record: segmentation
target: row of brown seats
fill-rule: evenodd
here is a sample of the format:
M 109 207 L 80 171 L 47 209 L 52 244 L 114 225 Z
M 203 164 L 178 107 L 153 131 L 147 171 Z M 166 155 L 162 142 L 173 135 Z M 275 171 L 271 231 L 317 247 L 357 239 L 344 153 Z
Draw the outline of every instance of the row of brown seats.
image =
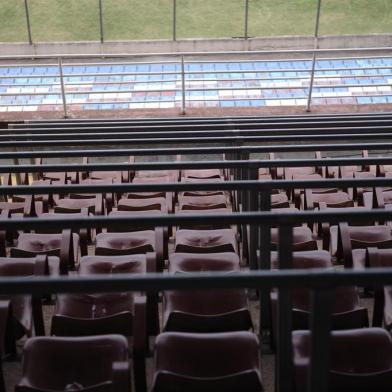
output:
M 251 321 L 247 307 L 245 293 L 240 290 L 236 290 L 234 293 L 222 293 L 222 298 L 226 298 L 227 303 L 227 296 L 230 294 L 232 298 L 238 301 L 238 307 L 234 306 L 236 304 L 234 300 L 229 304 L 219 301 L 219 293 L 213 292 L 215 293 L 204 294 L 206 301 L 202 302 L 211 306 L 210 309 L 213 309 L 215 305 L 220 307 L 219 310 L 222 310 L 222 305 L 234 305 L 223 313 L 226 315 L 229 314 L 231 318 L 223 319 L 215 316 L 217 314 L 221 315 L 221 313 L 216 311 L 216 307 L 215 308 L 215 314 L 202 314 L 206 311 L 206 307 L 200 310 L 200 303 L 196 304 L 195 297 L 196 293 L 199 300 L 202 298 L 203 294 L 195 292 L 185 294 L 183 293 L 164 293 L 164 330 L 171 332 L 166 332 L 158 337 L 156 348 L 156 354 L 159 358 L 159 350 L 169 350 L 167 354 L 161 354 L 165 357 L 172 358 L 166 363 L 162 361 L 159 365 L 157 359 L 157 369 L 161 368 L 163 373 L 172 373 L 177 377 L 178 375 L 178 380 L 182 386 L 187 386 L 186 390 L 193 390 L 191 385 L 196 385 L 196 384 L 192 377 L 202 377 L 206 375 L 199 374 L 191 375 L 187 374 L 192 383 L 188 385 L 183 374 L 179 371 L 183 368 L 185 359 L 189 360 L 193 359 L 194 356 L 188 354 L 192 352 L 192 347 L 204 346 L 199 339 L 205 339 L 206 347 L 213 347 L 212 341 L 215 339 L 219 340 L 224 338 L 227 333 L 223 333 L 217 326 L 220 325 L 227 328 L 227 320 L 242 326 L 241 328 L 233 328 L 232 330 L 240 329 L 249 330 L 251 327 Z M 182 257 L 186 258 L 188 256 L 188 260 L 185 264 L 196 266 L 196 271 L 199 270 L 205 270 L 218 269 L 217 265 L 222 263 L 227 257 L 232 258 L 239 258 L 234 254 L 238 253 L 238 246 L 232 246 L 233 253 L 226 255 L 218 253 L 214 255 L 216 259 L 211 262 L 211 255 L 203 258 L 203 255 L 192 255 L 194 262 L 189 262 L 189 255 L 185 255 L 177 252 L 181 250 L 188 249 L 189 244 L 176 243 L 175 246 L 176 253 L 175 253 L 169 257 L 169 265 L 168 263 L 169 272 L 173 273 L 186 272 L 187 270 L 181 263 L 185 260 L 180 258 Z M 338 295 L 344 295 L 348 300 L 344 303 L 337 301 L 337 307 L 335 310 L 334 319 L 337 319 L 336 323 L 347 321 L 343 328 L 347 328 L 350 324 L 350 328 L 360 326 L 366 326 L 367 315 L 365 310 L 358 305 L 358 296 L 354 288 L 345 290 Z M 88 256 L 87 258 L 83 258 L 80 263 L 79 273 L 90 273 L 94 271 L 104 273 L 110 272 L 110 273 L 119 271 L 128 272 L 130 261 L 130 259 L 123 256 L 114 257 L 111 254 L 110 261 L 104 259 L 98 260 L 96 256 Z M 135 314 L 137 308 L 142 309 L 144 307 L 150 327 L 154 325 L 153 320 L 157 320 L 157 315 L 156 310 L 157 300 L 155 295 L 148 293 L 145 299 L 137 300 L 133 298 L 135 309 Z M 324 251 L 314 251 L 312 256 L 311 251 L 303 252 L 305 255 L 299 255 L 300 258 L 296 267 L 301 267 L 301 257 L 308 258 L 311 262 L 306 267 L 310 268 L 316 266 L 321 257 L 321 265 L 328 268 L 332 266 L 328 252 L 321 253 Z M 100 306 L 99 300 L 100 300 L 98 295 L 91 295 L 90 302 L 87 306 L 90 312 L 93 308 L 97 318 L 107 315 L 105 306 Z M 304 311 L 304 312 L 309 311 L 309 308 L 304 300 L 306 296 L 305 293 L 300 291 L 294 294 L 295 306 Z M 144 366 L 141 360 L 142 366 L 137 360 L 134 361 L 135 371 L 135 379 L 140 388 L 143 382 L 143 377 L 139 377 L 143 373 L 140 369 Z M 145 259 L 139 261 L 139 266 L 143 263 L 146 267 L 144 270 L 137 267 L 131 272 L 147 272 L 148 265 L 154 265 L 154 263 L 148 262 L 149 256 L 144 254 L 147 249 L 143 249 L 143 255 Z M 209 325 L 201 323 L 198 326 L 197 319 L 193 316 L 196 314 L 203 316 L 209 316 Z M 67 304 L 62 303 L 60 298 L 57 300 L 56 310 L 63 305 L 63 309 L 67 309 Z M 166 378 L 164 377 L 162 382 L 170 385 L 174 382 L 172 377 Z M 210 337 L 205 334 L 198 336 L 201 332 L 209 332 L 213 331 L 213 328 L 218 328 Z M 184 325 L 192 325 L 192 328 L 201 328 L 201 331 L 194 330 L 188 331 Z M 182 347 L 188 348 L 182 356 L 183 357 L 173 356 L 179 354 Z M 181 230 L 183 233 L 187 230 L 181 229 L 176 234 L 176 241 L 181 238 Z M 300 313 L 300 323 L 294 328 L 302 327 L 302 325 L 307 325 L 304 322 L 301 324 L 301 311 Z M 130 299 L 123 295 L 123 303 L 127 303 Z M 276 299 L 276 293 L 272 293 L 272 304 Z M 68 308 L 75 312 L 75 305 L 71 304 Z M 252 333 L 248 332 L 248 337 L 254 340 L 255 338 Z M 162 345 L 158 344 L 161 342 L 169 342 L 169 346 Z M 220 377 L 226 380 L 219 380 L 222 382 L 228 383 L 227 377 Z M 138 359 L 139 352 L 134 352 L 134 358 Z M 50 263 L 48 258 L 48 266 L 45 270 L 50 271 Z M 113 297 L 118 304 L 120 293 L 117 297 Z M 230 339 L 235 339 L 235 335 L 232 331 Z M 189 348 L 186 343 L 187 338 L 191 342 Z M 207 381 L 211 383 L 213 376 L 209 376 Z M 252 343 L 257 353 L 257 340 L 255 345 Z M 156 390 L 164 390 L 164 383 L 160 388 Z M 203 197 L 208 197 L 215 196 L 217 195 L 203 195 Z M 168 362 L 174 364 L 174 368 L 169 366 Z M 226 197 L 222 191 L 219 195 L 220 196 Z M 181 196 L 178 201 L 179 207 L 181 204 Z M 185 310 L 188 310 L 189 314 L 184 311 L 184 305 L 187 307 Z M 137 259 L 140 255 L 131 256 Z M 204 245 L 208 245 L 208 241 L 204 241 Z M 115 258 L 120 264 L 114 263 Z M 218 301 L 211 301 L 211 297 L 217 300 Z M 230 243 L 234 244 L 236 243 L 232 241 L 226 241 Z M 67 331 L 70 331 L 70 327 L 66 327 Z M 207 337 L 213 339 L 208 342 Z M 276 267 L 278 262 L 275 259 L 275 265 Z M 151 259 L 155 257 L 150 253 Z M 65 301 L 65 302 L 70 300 L 69 296 Z M 217 177 L 213 177 L 215 182 L 218 177 Z M 123 257 L 121 262 L 118 257 Z M 228 269 L 233 268 L 234 264 L 232 263 L 231 267 Z M 150 248 L 149 247 L 148 251 L 155 250 Z M 306 319 L 306 314 L 304 319 L 302 316 L 302 321 Z M 100 234 L 96 235 L 98 240 Z M 344 313 L 350 314 L 347 317 Z M 215 384 L 218 385 L 228 385 L 226 384 Z M 36 203 L 31 201 L 31 205 Z M 296 260 L 297 255 L 295 255 L 294 260 Z M 231 264 L 226 262 L 226 269 L 228 264 Z M 160 264 L 155 263 L 155 267 Z M 246 324 L 246 319 L 248 319 L 248 324 Z M 255 359 L 253 363 L 258 363 Z M 218 231 L 223 229 L 214 229 Z M 365 254 L 368 252 L 365 248 Z M 177 266 L 180 261 L 180 267 Z M 254 380 L 254 375 L 252 372 L 252 376 Z M 199 193 L 197 197 L 201 197 Z M 211 235 L 211 227 L 209 232 Z M 341 228 L 339 232 L 343 232 Z M 204 231 L 205 235 L 208 231 Z M 352 234 L 350 230 L 348 234 Z M 341 237 L 346 238 L 342 234 Z M 69 238 L 68 242 L 72 242 Z M 173 347 L 177 348 L 173 351 Z M 254 389 L 246 389 L 250 391 Z M 236 265 L 237 260 L 234 260 Z M 195 269 L 191 269 L 189 270 L 194 271 Z M 133 315 L 136 319 L 136 314 Z M 244 332 L 241 333 L 244 337 Z M 142 355 L 145 355 L 145 350 Z M 238 262 L 238 269 L 239 267 L 239 260 Z M 135 305 L 142 305 L 138 307 Z M 156 181 L 155 178 L 152 182 Z M 274 304 L 271 309 L 273 310 Z M 160 211 L 162 208 L 162 203 L 161 206 Z M 234 241 L 236 241 L 235 236 Z M 105 257 L 101 255 L 100 257 Z M 190 365 L 192 369 L 192 364 Z

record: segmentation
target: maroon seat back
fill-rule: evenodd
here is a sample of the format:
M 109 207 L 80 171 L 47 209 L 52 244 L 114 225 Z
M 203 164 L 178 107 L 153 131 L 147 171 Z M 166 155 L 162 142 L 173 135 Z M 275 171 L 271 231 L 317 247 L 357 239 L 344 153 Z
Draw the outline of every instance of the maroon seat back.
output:
M 155 370 L 152 388 L 154 392 L 184 391 L 191 392 L 207 391 L 258 392 L 262 391 L 262 385 L 260 372 L 259 343 L 255 334 L 248 332 L 237 332 L 209 334 L 177 333 L 169 332 L 158 336 L 155 349 Z
M 22 378 L 20 382 L 15 388 L 15 392 L 34 391 L 57 391 L 76 390 L 96 392 L 113 391 L 115 386 L 126 392 L 130 391 L 129 369 L 127 364 L 128 358 L 128 347 L 126 339 L 119 335 L 107 335 L 99 337 L 82 337 L 68 338 L 50 337 L 32 338 L 27 341 L 24 348 Z M 118 380 L 118 372 L 122 368 L 121 381 Z M 119 381 L 121 385 L 115 385 Z M 125 369 L 128 373 L 126 377 Z
M 330 384 L 329 390 L 334 392 L 353 391 L 358 391 L 362 392 L 375 391 L 385 392 L 390 391 L 392 383 L 392 339 L 388 332 L 380 328 L 370 328 L 366 329 L 354 329 L 343 331 L 332 331 L 331 336 Z M 296 391 L 306 391 L 308 370 L 309 370 L 310 336 L 310 331 L 295 331 L 293 335 L 294 359 L 296 382 Z

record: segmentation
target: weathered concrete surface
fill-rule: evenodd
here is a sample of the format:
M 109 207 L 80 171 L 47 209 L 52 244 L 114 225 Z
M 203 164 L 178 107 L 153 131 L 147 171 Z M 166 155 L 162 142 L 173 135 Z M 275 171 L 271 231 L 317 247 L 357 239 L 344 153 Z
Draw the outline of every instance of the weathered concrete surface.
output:
M 373 113 L 392 112 L 392 104 L 372 104 L 370 105 L 328 105 L 312 106 L 312 111 L 307 114 L 305 107 L 293 106 L 267 107 L 262 107 L 258 108 L 254 107 L 222 108 L 192 108 L 188 109 L 184 117 L 196 117 L 201 116 L 210 117 L 214 116 L 218 117 L 231 116 L 251 115 L 255 116 L 272 115 L 285 115 L 296 114 L 301 115 L 323 113 Z M 69 118 L 114 118 L 173 117 L 181 116 L 179 109 L 129 109 L 127 110 L 100 110 L 96 111 L 92 110 L 84 111 L 70 111 Z M 0 113 L 0 123 L 5 122 L 20 121 L 30 119 L 50 119 L 63 118 L 63 114 L 61 111 L 43 112 L 16 112 Z
M 276 37 L 263 37 L 251 38 L 247 40 L 243 39 L 222 38 L 218 39 L 184 39 L 175 41 L 169 40 L 146 40 L 124 41 L 109 41 L 102 44 L 95 41 L 67 42 L 44 42 L 31 45 L 27 43 L 0 43 L 0 56 L 73 55 L 86 55 L 135 54 L 191 52 L 249 51 L 264 50 L 290 50 L 313 49 L 314 40 L 312 36 L 278 36 Z M 384 34 L 356 35 L 324 36 L 319 39 L 319 45 L 321 49 L 340 48 L 392 47 L 392 32 Z

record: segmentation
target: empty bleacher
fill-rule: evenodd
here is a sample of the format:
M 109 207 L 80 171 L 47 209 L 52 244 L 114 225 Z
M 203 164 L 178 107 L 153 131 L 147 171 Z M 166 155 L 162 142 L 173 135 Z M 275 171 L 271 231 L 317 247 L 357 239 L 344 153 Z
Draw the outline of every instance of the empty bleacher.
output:
M 15 391 L 200 391 L 294 391 L 390 391 L 392 384 L 391 298 L 392 200 L 392 114 L 257 117 L 30 121 L 10 124 L 0 135 L 0 200 L 0 350 L 4 358 L 0 380 L 0 390 Z

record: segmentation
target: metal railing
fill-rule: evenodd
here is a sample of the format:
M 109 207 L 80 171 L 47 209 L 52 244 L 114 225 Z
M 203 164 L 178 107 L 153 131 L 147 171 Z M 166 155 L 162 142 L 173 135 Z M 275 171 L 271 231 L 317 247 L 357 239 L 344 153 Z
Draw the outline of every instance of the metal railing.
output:
M 298 287 L 308 287 L 312 289 L 313 300 L 310 325 L 312 345 L 309 379 L 309 391 L 313 392 L 328 391 L 328 364 L 331 318 L 332 291 L 335 287 L 346 286 L 364 286 L 368 287 L 392 284 L 392 272 L 391 268 L 363 270 L 347 270 L 342 272 L 326 270 L 291 270 L 293 257 L 291 243 L 293 226 L 298 223 L 325 222 L 336 223 L 343 221 L 384 220 L 392 220 L 392 211 L 356 211 L 337 213 L 324 212 L 282 213 L 273 214 L 269 212 L 202 216 L 106 217 L 43 219 L 32 218 L 0 220 L 0 225 L 4 230 L 48 228 L 71 228 L 108 227 L 126 223 L 131 224 L 152 224 L 156 226 L 179 225 L 183 223 L 198 224 L 217 222 L 221 224 L 245 224 L 258 225 L 268 233 L 271 226 L 279 226 L 278 254 L 281 271 L 253 271 L 249 273 L 216 274 L 186 274 L 186 276 L 150 275 L 129 275 L 56 278 L 0 278 L 0 294 L 42 294 L 68 292 L 99 292 L 149 290 L 186 290 L 204 288 L 252 288 L 268 292 L 275 287 L 279 289 L 277 348 L 277 391 L 282 392 L 293 391 L 292 320 L 292 306 L 291 289 Z M 261 246 L 269 255 L 271 245 L 269 236 L 260 235 Z M 266 311 L 265 303 L 259 311 Z M 4 190 L 0 186 L 0 195 Z
M 248 101 L 258 101 L 268 99 L 290 100 L 297 99 L 310 109 L 312 98 L 352 98 L 369 97 L 369 92 L 347 94 L 333 92 L 328 94 L 328 89 L 358 87 L 375 89 L 374 94 L 380 97 L 392 96 L 392 91 L 379 92 L 377 88 L 390 88 L 390 83 L 368 83 L 348 84 L 342 83 L 345 79 L 377 77 L 381 78 L 390 76 L 390 66 L 377 66 L 326 68 L 316 69 L 316 54 L 323 51 L 316 48 L 313 52 L 313 60 L 306 59 L 310 68 L 286 69 L 277 68 L 252 70 L 233 69 L 229 70 L 192 70 L 191 65 L 196 62 L 188 58 L 193 54 L 171 54 L 179 59 L 179 61 L 169 61 L 176 66 L 174 71 L 128 72 L 107 72 L 71 73 L 66 71 L 62 56 L 59 56 L 57 64 L 45 64 L 58 70 L 54 73 L 42 74 L 0 76 L 0 87 L 14 87 L 14 92 L 0 92 L 0 97 L 26 97 L 23 103 L 0 102 L 0 106 L 35 106 L 45 104 L 62 106 L 64 117 L 68 116 L 69 108 L 78 105 L 93 105 L 100 104 L 117 105 L 166 103 L 181 108 L 181 113 L 185 114 L 188 104 L 201 102 Z M 223 97 L 218 94 L 223 91 L 244 92 L 247 97 Z M 92 83 L 102 87 L 102 89 L 87 91 L 77 89 Z M 288 89 L 298 92 L 291 96 L 281 96 L 276 91 Z M 100 80 L 96 79 L 122 75 L 130 80 Z M 28 78 L 41 81 L 36 83 L 13 83 L 16 80 Z M 258 96 L 259 91 L 275 91 L 274 97 Z M 44 96 L 48 100 L 38 104 L 30 98 L 34 96 Z M 364 75 L 346 75 L 345 71 L 363 70 Z M 160 96 L 148 96 L 155 93 L 172 93 L 171 99 Z M 271 76 L 275 72 L 291 72 L 292 76 Z M 218 77 L 227 73 L 238 74 L 238 78 Z M 233 82 L 231 87 L 219 86 L 218 82 Z M 134 93 L 144 94 L 143 100 L 135 99 Z M 145 76 L 157 76 L 151 80 L 137 80 Z M 74 81 L 73 78 L 91 78 L 90 81 Z M 366 71 L 376 70 L 378 75 L 367 75 Z M 216 92 L 215 96 L 205 96 L 203 92 Z M 142 86 L 136 89 L 127 88 L 128 84 Z M 41 91 L 30 91 L 33 86 L 41 88 Z M 78 99 L 78 94 L 82 97 L 88 96 L 90 100 Z M 325 72 L 336 72 L 336 75 L 325 75 Z M 327 80 L 328 84 L 318 84 L 319 81 Z M 208 61 L 197 61 L 201 64 L 208 64 Z M 246 52 L 251 56 L 258 52 Z M 200 92 L 200 97 L 191 94 Z M 108 63 L 112 65 L 119 65 L 123 63 Z M 109 88 L 120 85 L 120 89 Z M 341 50 L 331 49 L 333 53 Z M 68 95 L 74 95 L 71 101 Z M 251 91 L 258 93 L 252 96 Z M 262 76 L 270 72 L 270 76 Z M 376 51 L 382 48 L 372 48 Z M 289 84 L 294 81 L 298 84 Z M 199 85 L 203 81 L 203 86 Z
M 104 21 L 103 0 L 98 0 L 97 7 L 98 5 L 99 25 L 99 39 L 102 44 L 105 42 L 104 27 L 105 19 Z M 32 25 L 30 17 L 29 0 L 24 0 L 24 8 L 26 21 L 26 25 L 29 45 L 33 45 Z M 177 6 L 178 8 L 177 0 L 171 0 L 172 4 L 172 19 L 171 21 L 172 25 L 172 29 L 171 38 L 174 42 L 178 39 L 177 28 Z M 249 20 L 249 0 L 244 0 L 244 16 L 243 27 L 244 35 L 241 37 L 234 37 L 237 38 L 242 38 L 246 40 L 249 38 L 248 30 Z

